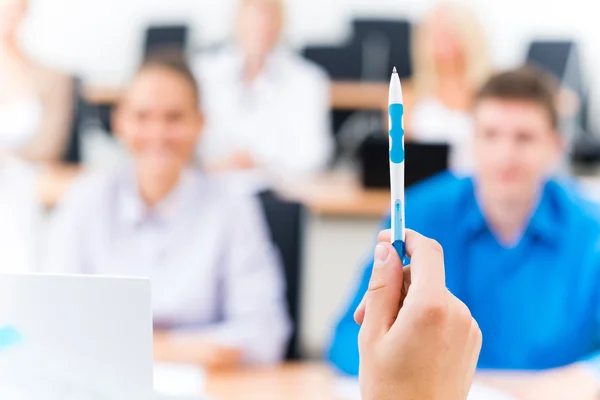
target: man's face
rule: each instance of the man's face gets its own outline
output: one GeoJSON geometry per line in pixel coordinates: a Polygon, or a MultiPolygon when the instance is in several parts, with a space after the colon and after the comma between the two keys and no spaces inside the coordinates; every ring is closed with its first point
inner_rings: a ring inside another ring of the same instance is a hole
{"type": "Polygon", "coordinates": [[[474,147],[476,168],[475,173],[478,182],[486,197],[508,201],[514,201],[526,196],[528,197],[538,189],[560,157],[562,145],[559,135],[553,128],[546,110],[541,105],[528,101],[496,99],[482,99],[477,105],[475,111],[475,130],[474,147]]]}

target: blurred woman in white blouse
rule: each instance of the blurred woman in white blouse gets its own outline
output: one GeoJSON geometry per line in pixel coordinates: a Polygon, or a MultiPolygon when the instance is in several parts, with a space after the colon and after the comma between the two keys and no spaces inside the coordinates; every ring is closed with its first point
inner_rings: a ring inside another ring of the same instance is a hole
{"type": "Polygon", "coordinates": [[[213,171],[224,172],[251,172],[243,175],[250,180],[249,187],[260,189],[262,184],[269,185],[274,179],[292,174],[311,174],[325,168],[331,156],[333,147],[329,115],[330,105],[329,82],[326,74],[322,69],[279,45],[284,23],[284,9],[283,0],[241,0],[237,18],[236,42],[227,46],[213,54],[202,55],[195,64],[195,72],[200,79],[203,92],[203,104],[207,122],[205,137],[200,150],[200,161],[213,171]],[[253,186],[252,181],[259,182],[258,186],[253,186]]]}
{"type": "Polygon", "coordinates": [[[19,32],[26,15],[28,6],[28,0],[0,0],[0,199],[0,242],[4,248],[0,255],[0,272],[29,272],[35,268],[38,260],[39,234],[41,230],[43,211],[38,201],[40,177],[38,165],[60,161],[65,151],[72,118],[73,92],[72,81],[68,76],[41,65],[28,56],[19,43],[19,32]]]}
{"type": "Polygon", "coordinates": [[[419,25],[414,36],[413,48],[413,94],[407,107],[406,129],[408,138],[422,142],[448,142],[451,146],[450,166],[456,173],[468,173],[471,169],[472,161],[470,144],[472,133],[471,109],[474,93],[490,74],[491,68],[484,32],[476,17],[466,6],[455,3],[439,3],[419,25]]]}
{"type": "Polygon", "coordinates": [[[250,197],[234,195],[217,180],[206,176],[191,164],[203,123],[196,83],[185,63],[175,57],[157,56],[145,62],[124,93],[114,119],[116,130],[132,159],[110,173],[94,174],[80,177],[57,210],[49,234],[45,264],[45,271],[150,277],[152,283],[155,332],[155,356],[158,360],[201,364],[208,368],[222,368],[245,364],[273,364],[283,357],[290,328],[285,303],[284,285],[278,256],[273,249],[258,203],[250,197]]]}
{"type": "Polygon", "coordinates": [[[19,29],[25,17],[28,5],[28,0],[0,0],[0,155],[9,154],[32,162],[47,162],[60,161],[66,147],[72,116],[73,96],[72,81],[68,76],[38,64],[27,55],[20,46],[18,40],[19,29]]]}

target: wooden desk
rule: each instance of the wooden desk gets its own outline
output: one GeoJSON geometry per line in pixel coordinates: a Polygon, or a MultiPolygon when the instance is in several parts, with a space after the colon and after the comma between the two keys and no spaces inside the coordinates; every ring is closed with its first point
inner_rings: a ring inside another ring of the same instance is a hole
{"type": "MultiPolygon", "coordinates": [[[[338,81],[331,84],[331,105],[333,109],[340,110],[387,110],[388,87],[387,83],[351,82],[338,81]]],[[[87,102],[97,105],[111,105],[117,102],[122,92],[122,87],[114,86],[102,86],[86,85],[83,90],[83,97],[87,102]]],[[[402,87],[406,93],[406,84],[402,87]]]]}
{"type": "Polygon", "coordinates": [[[355,175],[348,173],[334,173],[325,174],[308,180],[293,181],[293,184],[282,184],[277,190],[283,197],[303,203],[312,213],[334,216],[373,217],[379,218],[390,208],[390,195],[389,190],[379,189],[364,189],[355,175]]]}
{"type": "Polygon", "coordinates": [[[102,86],[86,85],[83,87],[83,91],[82,95],[85,101],[91,104],[98,105],[112,105],[116,103],[122,94],[123,88],[118,86],[102,86]]]}
{"type": "Polygon", "coordinates": [[[207,383],[207,393],[210,398],[216,400],[341,400],[334,393],[335,374],[326,366],[318,363],[312,364],[291,364],[280,367],[221,373],[209,375],[207,383]]]}
{"type": "Polygon", "coordinates": [[[337,81],[339,82],[332,82],[330,90],[331,92],[331,105],[333,109],[340,110],[387,110],[388,92],[389,86],[385,83],[349,82],[337,81]]]}

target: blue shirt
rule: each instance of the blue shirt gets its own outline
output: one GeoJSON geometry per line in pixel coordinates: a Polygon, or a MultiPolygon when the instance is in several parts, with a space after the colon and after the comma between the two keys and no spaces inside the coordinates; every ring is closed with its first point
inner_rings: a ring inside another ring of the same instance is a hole
{"type": "MultiPolygon", "coordinates": [[[[488,226],[475,198],[473,180],[468,178],[459,179],[445,172],[407,191],[406,200],[406,222],[408,227],[436,240],[443,246],[447,285],[450,291],[465,302],[478,322],[483,334],[483,344],[478,368],[536,370],[563,366],[578,361],[587,361],[600,371],[600,227],[594,207],[577,196],[575,192],[554,181],[547,182],[543,189],[540,201],[518,243],[510,249],[500,244],[488,226]]],[[[338,322],[328,356],[331,362],[343,373],[357,376],[359,360],[357,342],[359,327],[353,320],[353,313],[367,289],[373,263],[372,258],[366,266],[358,289],[347,311],[338,322]]],[[[384,228],[389,228],[390,222],[388,218],[384,223],[384,228]]]]}

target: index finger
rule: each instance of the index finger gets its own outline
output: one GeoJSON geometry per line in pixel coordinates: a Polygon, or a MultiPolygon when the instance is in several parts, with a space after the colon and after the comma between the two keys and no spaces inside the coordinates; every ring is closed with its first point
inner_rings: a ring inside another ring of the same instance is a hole
{"type": "Polygon", "coordinates": [[[387,229],[379,232],[377,241],[380,242],[384,242],[391,243],[391,229],[387,229]]]}
{"type": "Polygon", "coordinates": [[[411,260],[411,286],[417,288],[422,288],[446,290],[443,250],[441,246],[437,241],[428,238],[414,231],[406,229],[406,243],[407,253],[411,260]]]}

